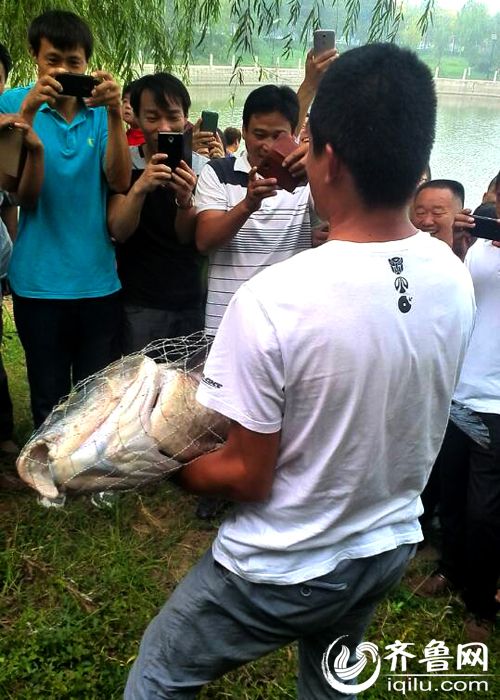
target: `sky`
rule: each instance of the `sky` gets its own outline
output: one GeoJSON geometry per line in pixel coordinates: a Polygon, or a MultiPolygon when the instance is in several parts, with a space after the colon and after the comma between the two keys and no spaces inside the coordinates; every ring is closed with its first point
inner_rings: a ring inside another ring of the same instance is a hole
{"type": "MultiPolygon", "coordinates": [[[[467,0],[435,0],[435,5],[449,10],[458,11],[462,8],[466,1],[467,0]]],[[[500,0],[479,0],[484,4],[485,4],[491,15],[496,14],[496,12],[500,12],[500,0]]],[[[414,2],[411,4],[420,4],[420,3],[414,2]]]]}

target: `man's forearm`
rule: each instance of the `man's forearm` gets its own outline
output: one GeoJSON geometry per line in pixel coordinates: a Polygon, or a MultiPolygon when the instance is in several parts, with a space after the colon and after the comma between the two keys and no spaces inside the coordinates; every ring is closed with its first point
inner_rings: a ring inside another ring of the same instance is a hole
{"type": "Polygon", "coordinates": [[[136,231],[140,221],[140,217],[146,194],[147,193],[138,191],[134,185],[126,196],[122,195],[116,195],[111,198],[108,204],[108,226],[110,234],[117,242],[124,242],[136,231]]]}
{"type": "Polygon", "coordinates": [[[232,239],[238,232],[246,222],[253,212],[249,208],[245,200],[243,200],[230,210],[226,212],[218,212],[212,211],[210,218],[205,218],[201,215],[198,216],[196,231],[196,243],[198,250],[202,253],[206,254],[220,247],[232,239]]]}
{"type": "Polygon", "coordinates": [[[200,457],[181,469],[175,476],[175,481],[187,491],[194,494],[220,496],[232,501],[248,502],[264,500],[269,496],[272,484],[272,478],[268,482],[260,478],[258,474],[252,474],[246,467],[243,460],[234,455],[225,446],[220,449],[200,457]]]}
{"type": "Polygon", "coordinates": [[[15,241],[17,235],[18,219],[18,209],[17,205],[10,205],[3,208],[2,213],[2,218],[4,222],[10,237],[13,242],[15,241]]]}
{"type": "Polygon", "coordinates": [[[106,178],[110,189],[116,192],[126,192],[130,185],[131,171],[131,162],[129,149],[122,121],[120,112],[113,109],[108,109],[108,138],[106,152],[106,178]]]}
{"type": "Polygon", "coordinates": [[[17,190],[17,201],[21,207],[30,210],[35,208],[42,188],[44,176],[44,153],[43,148],[28,151],[26,159],[17,190]]]}
{"type": "Polygon", "coordinates": [[[192,242],[195,236],[196,224],[196,208],[193,206],[185,208],[178,208],[176,213],[175,224],[175,229],[178,239],[182,244],[186,244],[192,242]]]}
{"type": "Polygon", "coordinates": [[[304,123],[311,104],[316,94],[316,87],[305,80],[299,87],[297,91],[297,96],[299,103],[299,116],[297,128],[295,133],[298,135],[304,123]]]}

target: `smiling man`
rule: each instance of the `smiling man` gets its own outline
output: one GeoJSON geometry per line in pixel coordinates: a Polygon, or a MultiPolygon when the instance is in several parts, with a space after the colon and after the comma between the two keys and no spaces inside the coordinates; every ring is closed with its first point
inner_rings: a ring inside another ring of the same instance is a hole
{"type": "MultiPolygon", "coordinates": [[[[282,133],[293,135],[299,120],[299,102],[296,94],[286,86],[265,85],[251,92],[244,105],[242,130],[246,152],[236,158],[212,161],[202,170],[197,187],[195,201],[198,213],[196,240],[199,251],[209,256],[207,305],[205,315],[205,332],[214,336],[231,298],[241,284],[261,270],[274,263],[282,261],[301,251],[311,247],[311,228],[309,210],[309,187],[297,179],[298,185],[292,193],[278,188],[274,178],[263,179],[257,172],[257,168],[282,133]]],[[[290,172],[298,172],[296,163],[291,159],[290,172]]]]}
{"type": "Polygon", "coordinates": [[[63,94],[57,77],[60,72],[86,73],[94,42],[88,26],[73,13],[55,10],[42,14],[33,21],[28,32],[30,51],[37,66],[38,80],[32,85],[9,90],[0,97],[0,113],[19,113],[24,121],[34,129],[40,139],[28,153],[19,189],[20,219],[9,272],[16,324],[26,357],[34,425],[39,426],[62,396],[70,392],[72,384],[99,370],[117,358],[121,312],[115,256],[106,223],[106,201],[109,187],[116,191],[126,190],[130,179],[130,160],[121,118],[120,88],[108,73],[99,71],[95,74],[99,81],[90,98],[84,100],[63,94]]]}
{"type": "Polygon", "coordinates": [[[413,203],[411,219],[416,228],[429,233],[433,236],[446,243],[453,248],[454,236],[454,223],[456,215],[463,210],[465,196],[463,186],[457,181],[445,179],[425,181],[417,190],[413,203]]]}
{"type": "Polygon", "coordinates": [[[191,102],[187,89],[179,79],[169,73],[158,73],[144,76],[135,82],[131,94],[131,104],[145,139],[145,144],[131,147],[132,165],[132,186],[126,196],[119,194],[110,198],[108,212],[110,232],[119,243],[117,247],[118,272],[122,283],[124,302],[124,321],[122,348],[124,354],[138,351],[151,341],[191,334],[203,328],[203,291],[201,271],[202,259],[194,244],[196,214],[193,197],[197,174],[208,159],[196,153],[191,154],[193,169],[184,161],[174,171],[169,165],[168,156],[158,152],[158,132],[184,132],[191,102]]]}

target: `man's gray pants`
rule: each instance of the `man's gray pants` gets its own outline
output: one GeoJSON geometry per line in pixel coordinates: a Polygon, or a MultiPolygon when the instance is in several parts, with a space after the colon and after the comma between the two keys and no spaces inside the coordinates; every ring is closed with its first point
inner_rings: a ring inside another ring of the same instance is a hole
{"type": "Polygon", "coordinates": [[[180,583],[162,609],[149,625],[142,640],[138,656],[131,670],[125,692],[125,700],[190,700],[196,697],[202,687],[227,672],[296,640],[299,650],[298,697],[302,700],[353,700],[356,696],[340,694],[327,684],[321,669],[322,657],[328,646],[341,635],[349,635],[341,641],[352,650],[359,644],[377,604],[399,581],[415,549],[415,545],[402,545],[396,549],[368,558],[342,561],[333,572],[310,581],[293,585],[273,585],[252,583],[230,572],[215,561],[210,549],[180,583]]]}

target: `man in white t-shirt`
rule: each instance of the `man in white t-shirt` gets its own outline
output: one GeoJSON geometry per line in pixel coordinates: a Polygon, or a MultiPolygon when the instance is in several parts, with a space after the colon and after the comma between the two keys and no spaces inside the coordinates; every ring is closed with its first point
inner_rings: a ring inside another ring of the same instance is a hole
{"type": "Polygon", "coordinates": [[[213,160],[202,169],[197,185],[195,199],[197,214],[196,244],[201,253],[208,254],[208,286],[205,319],[205,332],[211,336],[215,334],[229,302],[241,284],[271,264],[287,259],[296,253],[311,247],[311,228],[309,212],[309,188],[300,177],[300,162],[289,156],[290,172],[297,175],[297,186],[293,192],[277,188],[275,179],[262,177],[255,172],[277,138],[284,133],[293,135],[298,125],[299,103],[296,93],[287,86],[264,85],[251,92],[245,103],[243,113],[243,135],[246,151],[235,158],[213,160]]]}
{"type": "MultiPolygon", "coordinates": [[[[476,322],[455,394],[454,399],[472,411],[487,430],[489,445],[480,445],[450,421],[439,457],[439,470],[441,486],[440,517],[442,528],[442,555],[437,571],[416,590],[420,595],[431,596],[448,593],[450,589],[461,589],[466,607],[465,632],[469,641],[486,642],[493,630],[499,605],[495,598],[500,571],[500,243],[478,238],[467,254],[465,262],[472,276],[477,304],[476,322]]],[[[497,177],[496,202],[497,216],[500,220],[500,179],[497,177]]]]}
{"type": "Polygon", "coordinates": [[[321,661],[328,647],[340,639],[354,654],[377,603],[399,580],[420,536],[420,495],[443,438],[452,395],[473,324],[474,302],[471,277],[447,245],[414,228],[408,218],[408,204],[430,154],[434,134],[436,102],[431,72],[415,55],[394,45],[374,44],[347,52],[326,72],[311,111],[308,175],[319,215],[331,225],[328,240],[319,248],[305,251],[256,275],[235,293],[215,338],[198,393],[198,401],[227,415],[232,421],[226,446],[189,464],[180,473],[179,482],[195,494],[219,494],[240,503],[222,525],[212,547],[184,579],[146,631],[126,688],[126,699],[195,698],[201,687],[229,670],[298,639],[300,700],[354,699],[355,685],[331,687],[321,661]]]}

